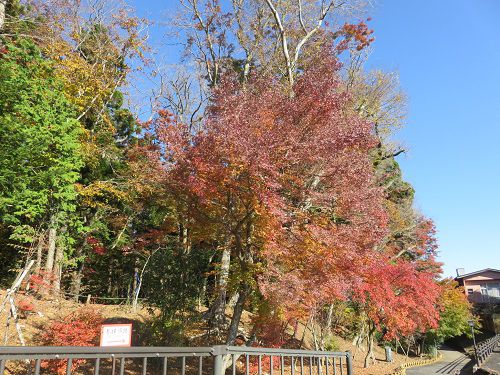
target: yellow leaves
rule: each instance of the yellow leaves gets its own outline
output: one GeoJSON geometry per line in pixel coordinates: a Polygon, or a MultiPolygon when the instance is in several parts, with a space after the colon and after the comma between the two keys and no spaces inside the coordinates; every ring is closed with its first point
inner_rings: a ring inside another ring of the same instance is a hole
{"type": "Polygon", "coordinates": [[[84,160],[84,164],[92,169],[96,168],[100,162],[100,158],[99,149],[95,143],[89,142],[90,137],[90,133],[86,128],[83,133],[82,141],[80,145],[80,149],[84,160]]]}
{"type": "Polygon", "coordinates": [[[398,74],[391,72],[374,71],[366,74],[360,71],[351,71],[351,86],[350,91],[354,97],[356,111],[364,118],[377,124],[379,136],[386,139],[403,125],[406,117],[406,96],[400,87],[398,74]]]}
{"type": "Polygon", "coordinates": [[[245,171],[246,165],[242,163],[232,163],[227,167],[231,169],[229,175],[224,177],[223,182],[226,183],[230,183],[234,180],[240,178],[245,171]]]}
{"type": "Polygon", "coordinates": [[[111,182],[103,181],[97,181],[86,186],[77,183],[76,189],[80,199],[84,205],[93,208],[103,208],[117,202],[126,202],[130,199],[127,194],[115,186],[111,182]]]}
{"type": "Polygon", "coordinates": [[[396,203],[388,200],[386,200],[385,203],[389,217],[391,226],[393,231],[400,231],[407,227],[411,226],[412,221],[413,217],[396,203]]]}
{"type": "Polygon", "coordinates": [[[79,114],[80,114],[92,107],[101,108],[108,99],[110,95],[116,88],[119,74],[113,61],[108,61],[105,59],[99,59],[92,63],[86,61],[82,55],[66,42],[60,39],[48,44],[44,46],[44,51],[56,64],[56,74],[63,81],[66,95],[69,101],[74,104],[79,114]]]}

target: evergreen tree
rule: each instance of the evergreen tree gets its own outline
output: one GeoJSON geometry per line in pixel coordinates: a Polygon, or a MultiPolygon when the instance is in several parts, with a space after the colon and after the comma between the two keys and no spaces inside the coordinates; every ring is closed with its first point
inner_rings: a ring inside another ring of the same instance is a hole
{"type": "MultiPolygon", "coordinates": [[[[82,165],[79,142],[81,127],[75,116],[71,106],[63,94],[61,84],[54,74],[52,63],[43,57],[32,41],[24,39],[6,43],[0,59],[0,224],[10,233],[10,239],[22,243],[33,243],[36,234],[43,243],[47,231],[49,244],[45,271],[52,272],[62,261],[61,250],[71,246],[71,231],[78,226],[77,219],[73,216],[76,206],[76,193],[74,184],[79,177],[79,171],[82,165]]],[[[37,266],[40,267],[41,254],[37,266]]]]}

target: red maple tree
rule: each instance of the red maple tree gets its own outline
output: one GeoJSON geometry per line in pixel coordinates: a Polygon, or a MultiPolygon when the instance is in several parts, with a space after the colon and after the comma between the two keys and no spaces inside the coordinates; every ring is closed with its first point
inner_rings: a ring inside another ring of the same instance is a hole
{"type": "Polygon", "coordinates": [[[374,184],[372,163],[368,153],[376,143],[371,124],[349,110],[351,97],[344,91],[338,72],[340,66],[333,53],[325,52],[297,79],[291,97],[278,79],[268,76],[254,76],[243,86],[236,75],[226,75],[214,91],[212,104],[208,109],[204,129],[195,135],[190,134],[186,125],[178,123],[168,112],[161,112],[152,125],[161,144],[154,161],[161,162],[164,169],[164,180],[183,202],[190,217],[193,234],[206,232],[206,228],[211,228],[213,238],[227,238],[239,260],[252,258],[252,264],[263,265],[259,270],[258,285],[265,297],[279,301],[289,315],[303,315],[323,301],[340,297],[347,298],[348,290],[360,255],[371,251],[385,233],[387,218],[382,206],[381,190],[374,184]]]}
{"type": "Polygon", "coordinates": [[[416,232],[415,246],[401,258],[383,242],[388,232],[388,215],[383,203],[384,193],[375,181],[373,163],[370,153],[377,143],[372,124],[358,116],[339,76],[339,65],[334,52],[327,51],[308,63],[290,92],[276,76],[252,75],[243,85],[236,74],[226,74],[214,90],[202,130],[194,134],[167,111],[160,111],[157,118],[148,125],[156,137],[157,147],[146,149],[159,171],[154,178],[167,186],[189,229],[191,242],[205,241],[231,248],[232,268],[237,270],[232,288],[244,294],[253,288],[280,310],[284,320],[304,318],[323,306],[339,299],[352,301],[361,305],[376,329],[385,330],[387,337],[435,327],[438,318],[435,306],[439,288],[434,281],[439,268],[434,259],[433,223],[423,220],[416,232]]]}

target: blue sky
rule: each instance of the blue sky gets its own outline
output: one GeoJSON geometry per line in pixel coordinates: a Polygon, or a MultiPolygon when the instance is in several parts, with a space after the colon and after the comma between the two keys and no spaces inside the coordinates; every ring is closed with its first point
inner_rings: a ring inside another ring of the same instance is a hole
{"type": "Polygon", "coordinates": [[[444,275],[454,275],[455,268],[464,267],[466,272],[488,267],[500,268],[500,149],[498,145],[500,138],[500,1],[493,0],[466,1],[462,0],[416,1],[380,0],[373,11],[373,26],[377,38],[370,60],[370,66],[399,71],[402,86],[409,97],[409,115],[407,125],[397,136],[409,149],[408,155],[399,158],[405,177],[416,188],[416,206],[425,214],[435,220],[437,226],[441,261],[445,262],[444,275]]]}
{"type": "MultiPolygon", "coordinates": [[[[463,267],[469,272],[483,268],[500,268],[500,154],[499,150],[500,132],[500,0],[430,0],[420,1],[378,0],[370,13],[373,19],[370,24],[375,30],[376,37],[368,67],[399,72],[402,86],[409,98],[409,113],[407,125],[396,137],[408,150],[408,154],[398,157],[406,179],[416,188],[416,207],[436,222],[440,249],[440,259],[444,264],[444,276],[453,276],[456,268],[463,267]]],[[[158,20],[176,8],[176,0],[154,0],[146,2],[136,0],[131,3],[136,6],[140,14],[158,20]]],[[[172,62],[179,56],[176,47],[165,47],[161,54],[169,55],[172,62]]],[[[158,30],[152,28],[152,43],[161,39],[158,30]]]]}

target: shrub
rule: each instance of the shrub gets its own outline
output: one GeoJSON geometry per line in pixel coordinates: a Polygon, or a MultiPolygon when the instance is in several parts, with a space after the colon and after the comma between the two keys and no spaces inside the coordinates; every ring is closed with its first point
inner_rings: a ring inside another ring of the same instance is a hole
{"type": "MultiPolygon", "coordinates": [[[[98,311],[92,308],[84,307],[67,315],[61,319],[50,323],[47,327],[44,327],[43,332],[40,337],[40,344],[46,346],[95,346],[98,342],[100,331],[100,326],[104,319],[103,315],[98,311]]],[[[42,368],[46,368],[52,373],[62,375],[66,373],[66,368],[67,364],[66,360],[42,361],[42,368]]],[[[73,361],[72,370],[73,371],[86,361],[79,359],[73,361]]]]}
{"type": "Polygon", "coordinates": [[[329,336],[325,341],[325,350],[328,351],[339,351],[340,349],[340,347],[337,338],[334,336],[329,336]]]}
{"type": "Polygon", "coordinates": [[[35,311],[35,306],[31,297],[21,297],[17,302],[17,307],[21,315],[26,316],[27,314],[35,311]]]}
{"type": "Polygon", "coordinates": [[[266,347],[276,348],[283,347],[288,340],[286,331],[287,323],[284,319],[284,317],[280,309],[275,306],[271,302],[264,300],[259,304],[257,313],[252,317],[252,321],[254,328],[254,332],[260,344],[266,347]]]}
{"type": "Polygon", "coordinates": [[[55,275],[52,274],[45,271],[40,271],[31,275],[29,279],[29,289],[37,295],[43,297],[50,293],[52,285],[52,283],[55,279],[55,275]]]}

